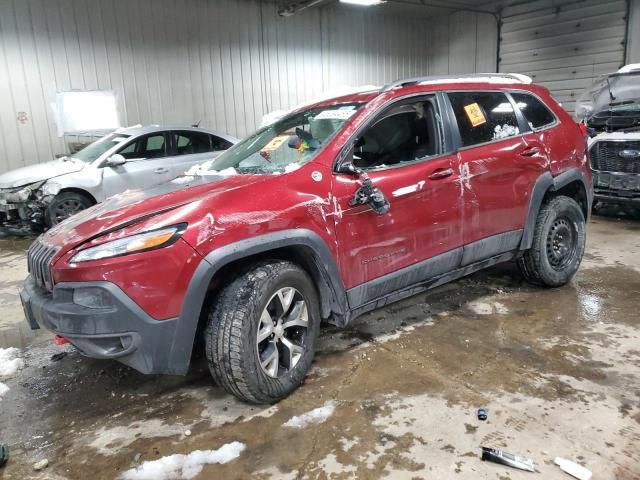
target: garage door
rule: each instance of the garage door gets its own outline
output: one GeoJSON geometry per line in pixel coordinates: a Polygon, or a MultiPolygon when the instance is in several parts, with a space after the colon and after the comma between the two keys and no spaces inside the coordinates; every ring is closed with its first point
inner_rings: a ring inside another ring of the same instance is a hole
{"type": "Polygon", "coordinates": [[[503,24],[501,32],[499,71],[523,73],[532,77],[534,82],[547,86],[556,98],[568,111],[573,112],[576,99],[585,87],[589,86],[595,77],[617,70],[624,64],[627,0],[606,1],[596,0],[559,2],[551,0],[543,0],[505,9],[503,13],[503,24]]]}

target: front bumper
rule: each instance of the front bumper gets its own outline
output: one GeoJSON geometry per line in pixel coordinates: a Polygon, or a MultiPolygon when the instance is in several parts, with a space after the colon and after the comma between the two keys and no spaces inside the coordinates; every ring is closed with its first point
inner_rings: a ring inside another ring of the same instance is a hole
{"type": "Polygon", "coordinates": [[[628,205],[640,205],[640,175],[636,174],[595,172],[593,172],[594,180],[594,200],[606,203],[614,203],[628,205]]]}
{"type": "Polygon", "coordinates": [[[103,281],[93,282],[63,283],[57,284],[51,293],[37,286],[30,275],[25,281],[20,294],[27,321],[32,329],[44,328],[67,339],[85,356],[102,359],[114,359],[143,373],[160,373],[185,374],[188,368],[188,363],[172,361],[177,319],[155,320],[148,315],[115,284],[103,281]],[[85,289],[100,297],[100,307],[88,307],[74,303],[74,290],[85,289]]]}
{"type": "Polygon", "coordinates": [[[0,231],[11,234],[24,235],[42,233],[45,223],[44,218],[45,210],[44,206],[36,202],[22,203],[8,203],[0,199],[0,231]]]}

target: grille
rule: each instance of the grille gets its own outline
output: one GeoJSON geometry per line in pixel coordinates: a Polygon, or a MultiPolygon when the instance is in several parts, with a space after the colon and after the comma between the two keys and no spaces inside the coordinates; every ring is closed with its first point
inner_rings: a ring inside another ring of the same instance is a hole
{"type": "Polygon", "coordinates": [[[50,271],[50,264],[58,249],[44,244],[40,240],[36,240],[29,249],[27,258],[28,260],[28,270],[31,275],[38,286],[48,291],[51,291],[53,286],[50,271]]]}
{"type": "Polygon", "coordinates": [[[640,157],[636,158],[623,158],[618,154],[624,150],[640,151],[640,141],[611,142],[602,141],[597,143],[590,149],[591,164],[592,168],[597,171],[627,173],[640,174],[640,157]]]}

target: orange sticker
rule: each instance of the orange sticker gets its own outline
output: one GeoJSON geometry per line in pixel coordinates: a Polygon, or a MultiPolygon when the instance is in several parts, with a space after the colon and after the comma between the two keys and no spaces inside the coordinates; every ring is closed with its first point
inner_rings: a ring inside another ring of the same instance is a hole
{"type": "Polygon", "coordinates": [[[289,136],[290,135],[281,135],[274,138],[266,145],[260,150],[263,152],[271,152],[275,150],[286,141],[288,140],[289,136]]]}
{"type": "Polygon", "coordinates": [[[480,107],[477,103],[472,103],[464,107],[466,113],[473,127],[475,127],[486,123],[486,119],[480,107]]]}

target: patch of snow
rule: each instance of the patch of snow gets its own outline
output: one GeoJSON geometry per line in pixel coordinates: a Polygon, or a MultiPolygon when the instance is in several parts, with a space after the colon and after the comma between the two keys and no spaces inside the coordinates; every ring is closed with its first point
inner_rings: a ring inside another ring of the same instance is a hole
{"type": "Polygon", "coordinates": [[[301,429],[311,425],[319,424],[325,422],[334,412],[336,404],[332,401],[327,401],[323,406],[312,410],[302,415],[292,417],[282,425],[286,427],[297,428],[301,429]]]}
{"type": "Polygon", "coordinates": [[[20,369],[24,367],[24,362],[20,357],[18,359],[19,349],[12,347],[4,349],[0,347],[0,377],[5,376],[9,376],[13,375],[20,369]]]}
{"type": "Polygon", "coordinates": [[[635,70],[640,70],[640,63],[636,63],[632,64],[629,64],[624,66],[617,71],[617,73],[627,73],[631,72],[635,70]]]}
{"type": "Polygon", "coordinates": [[[501,125],[497,125],[494,130],[493,136],[493,140],[502,139],[517,135],[519,131],[518,127],[507,124],[501,125]]]}
{"type": "Polygon", "coordinates": [[[2,399],[2,397],[11,389],[5,384],[0,382],[0,399],[2,399]]]}
{"type": "Polygon", "coordinates": [[[164,457],[157,460],[147,461],[135,468],[128,470],[121,475],[124,480],[159,480],[192,479],[198,475],[203,469],[205,465],[214,464],[225,464],[237,458],[246,447],[243,443],[235,441],[224,445],[216,450],[197,450],[192,452],[187,455],[181,454],[176,454],[164,457]]]}
{"type": "Polygon", "coordinates": [[[199,175],[201,171],[205,171],[209,169],[213,162],[213,160],[209,160],[202,163],[191,166],[189,169],[184,172],[184,175],[187,176],[199,175]]]}
{"type": "Polygon", "coordinates": [[[404,334],[412,331],[419,327],[426,326],[430,326],[434,325],[434,321],[432,317],[427,317],[427,318],[419,322],[409,325],[400,328],[394,332],[375,336],[376,343],[385,343],[400,338],[404,334]]]}
{"type": "Polygon", "coordinates": [[[489,302],[477,300],[471,302],[467,304],[467,308],[468,308],[473,312],[479,315],[504,314],[510,313],[509,312],[508,308],[503,304],[499,302],[489,302]]]}
{"type": "Polygon", "coordinates": [[[286,165],[284,171],[285,173],[289,173],[297,170],[302,167],[301,166],[299,163],[293,163],[286,165]]]}

